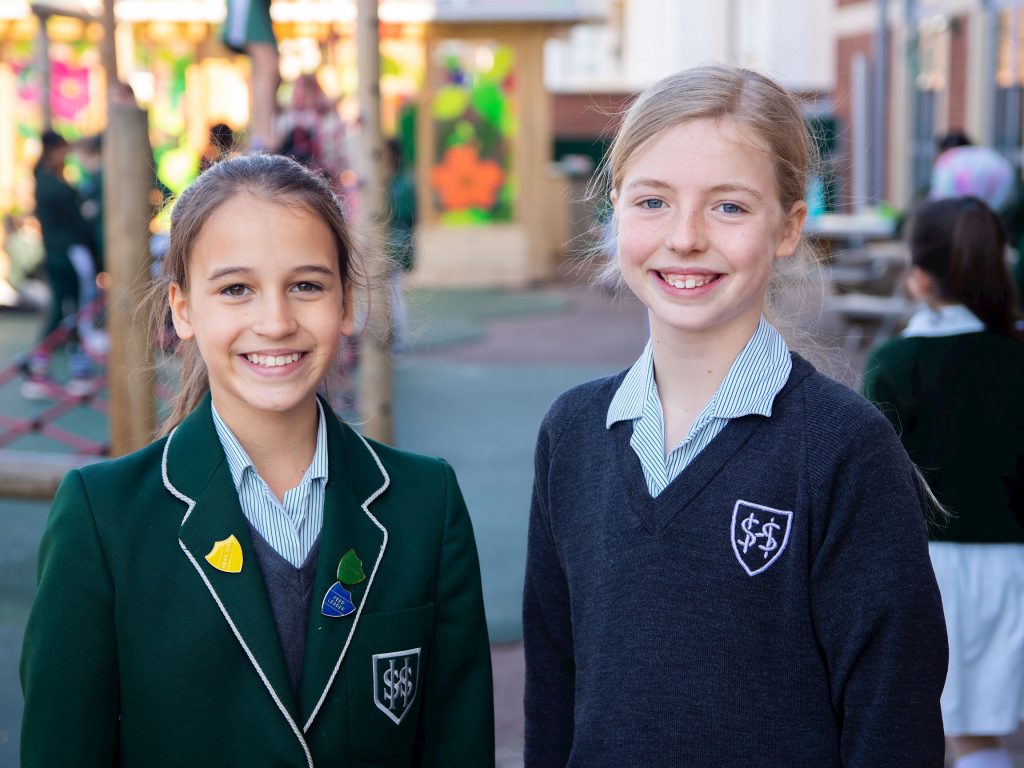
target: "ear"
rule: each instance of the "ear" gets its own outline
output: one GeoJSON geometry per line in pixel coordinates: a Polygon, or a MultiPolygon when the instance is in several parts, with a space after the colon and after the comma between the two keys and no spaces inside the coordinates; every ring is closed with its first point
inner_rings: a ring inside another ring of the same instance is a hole
{"type": "Polygon", "coordinates": [[[775,258],[781,258],[793,255],[799,245],[807,213],[807,205],[805,201],[799,200],[793,204],[789,211],[785,215],[781,235],[775,253],[775,258]]]}
{"type": "Polygon", "coordinates": [[[168,288],[168,302],[170,307],[173,324],[177,335],[181,340],[194,339],[195,333],[189,318],[189,310],[186,291],[176,282],[172,282],[168,288]]]}
{"type": "Polygon", "coordinates": [[[610,194],[610,201],[613,208],[617,208],[618,195],[617,190],[612,190],[610,194]]]}
{"type": "Polygon", "coordinates": [[[343,299],[343,312],[341,326],[341,334],[344,336],[351,336],[354,332],[354,319],[355,315],[354,308],[354,290],[350,281],[344,286],[343,299]]]}

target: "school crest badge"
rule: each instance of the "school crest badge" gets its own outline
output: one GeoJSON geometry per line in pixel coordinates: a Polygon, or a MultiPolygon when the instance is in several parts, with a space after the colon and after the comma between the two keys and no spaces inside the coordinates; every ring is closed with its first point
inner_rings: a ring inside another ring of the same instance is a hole
{"type": "Polygon", "coordinates": [[[374,679],[374,704],[398,726],[411,708],[418,691],[418,677],[421,648],[415,648],[410,650],[372,655],[372,660],[374,679]]]}
{"type": "Polygon", "coordinates": [[[737,559],[748,575],[753,576],[763,572],[776,562],[787,546],[793,515],[791,511],[779,510],[738,499],[734,507],[731,529],[732,548],[737,559]]]}

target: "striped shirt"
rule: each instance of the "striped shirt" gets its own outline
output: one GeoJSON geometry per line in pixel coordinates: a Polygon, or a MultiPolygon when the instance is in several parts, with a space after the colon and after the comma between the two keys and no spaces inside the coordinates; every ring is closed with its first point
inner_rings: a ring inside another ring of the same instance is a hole
{"type": "Polygon", "coordinates": [[[779,333],[762,317],[755,333],[733,363],[716,392],[695,419],[686,437],[666,457],[663,413],[654,375],[652,346],[650,340],[642,355],[627,373],[609,405],[606,420],[606,429],[619,421],[633,420],[633,433],[630,444],[640,461],[650,494],[655,497],[724,429],[730,419],[755,414],[770,416],[774,399],[789,377],[792,365],[788,347],[779,333]]]}
{"type": "Polygon", "coordinates": [[[320,533],[323,520],[324,491],[328,476],[328,461],[325,416],[318,399],[317,404],[319,417],[315,451],[311,463],[297,486],[286,492],[283,503],[279,502],[256,470],[252,461],[214,407],[212,411],[215,427],[225,453],[243,513],[252,526],[274,550],[295,567],[300,569],[320,533]]]}

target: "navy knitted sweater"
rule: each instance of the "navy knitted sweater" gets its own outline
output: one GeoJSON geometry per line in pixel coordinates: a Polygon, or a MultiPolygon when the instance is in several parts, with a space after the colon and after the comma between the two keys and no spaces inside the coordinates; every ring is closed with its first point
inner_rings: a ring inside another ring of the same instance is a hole
{"type": "Polygon", "coordinates": [[[924,503],[912,466],[891,426],[871,405],[794,355],[791,377],[775,399],[772,417],[750,416],[733,420],[657,498],[649,497],[639,461],[629,445],[632,425],[625,421],[605,430],[607,408],[624,374],[585,384],[560,396],[545,418],[538,439],[524,602],[524,633],[526,657],[526,766],[579,768],[687,766],[801,768],[942,768],[944,749],[939,699],[946,673],[947,644],[940,600],[927,553],[924,503]]]}

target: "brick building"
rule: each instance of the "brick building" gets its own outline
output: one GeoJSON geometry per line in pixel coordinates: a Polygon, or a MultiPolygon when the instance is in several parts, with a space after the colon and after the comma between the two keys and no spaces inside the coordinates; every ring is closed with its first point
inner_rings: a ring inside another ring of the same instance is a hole
{"type": "Polygon", "coordinates": [[[907,208],[927,186],[937,138],[951,130],[965,131],[975,142],[993,146],[1020,167],[1021,155],[1024,26],[1024,2],[1020,0],[836,0],[835,19],[836,74],[833,101],[841,127],[838,170],[848,194],[842,202],[849,209],[874,201],[878,195],[898,208],[907,208]],[[872,162],[881,169],[881,179],[873,179],[872,162]],[[879,34],[879,22],[885,13],[884,34],[879,34]],[[880,61],[884,73],[876,71],[880,61]]]}

